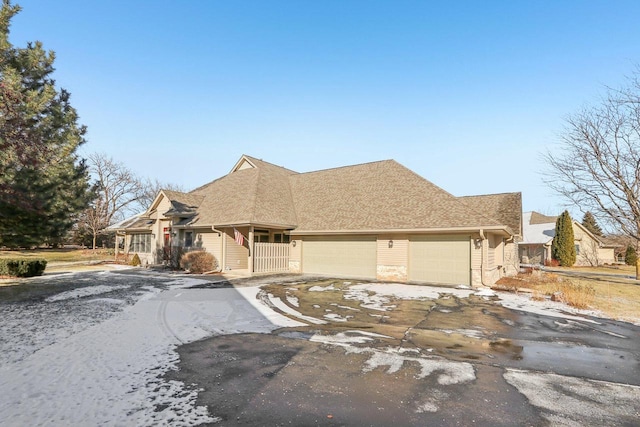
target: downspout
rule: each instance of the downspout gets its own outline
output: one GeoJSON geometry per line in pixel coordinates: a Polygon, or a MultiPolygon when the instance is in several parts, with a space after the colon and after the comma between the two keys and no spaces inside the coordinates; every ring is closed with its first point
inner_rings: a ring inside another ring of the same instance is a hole
{"type": "Polygon", "coordinates": [[[481,285],[486,286],[485,283],[485,267],[484,256],[485,258],[484,241],[486,240],[486,236],[484,234],[484,230],[480,228],[479,233],[481,241],[481,285]]]}
{"type": "Polygon", "coordinates": [[[216,229],[215,226],[211,226],[212,231],[218,234],[220,238],[220,258],[222,258],[218,260],[218,272],[224,272],[226,263],[226,254],[225,235],[225,231],[216,229]]]}

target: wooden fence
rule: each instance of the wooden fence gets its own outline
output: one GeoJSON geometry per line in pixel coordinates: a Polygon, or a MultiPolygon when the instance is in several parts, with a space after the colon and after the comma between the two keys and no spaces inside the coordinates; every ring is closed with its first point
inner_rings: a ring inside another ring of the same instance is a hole
{"type": "Polygon", "coordinates": [[[254,243],[254,272],[259,273],[266,273],[289,272],[289,252],[290,248],[288,243],[254,243]]]}

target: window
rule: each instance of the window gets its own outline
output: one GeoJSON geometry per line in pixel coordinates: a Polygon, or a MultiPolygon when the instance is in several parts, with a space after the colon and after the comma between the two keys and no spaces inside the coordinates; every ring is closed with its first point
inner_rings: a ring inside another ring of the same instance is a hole
{"type": "Polygon", "coordinates": [[[290,236],[286,234],[280,233],[275,233],[274,236],[274,243],[289,243],[290,241],[290,236]]]}
{"type": "Polygon", "coordinates": [[[580,255],[580,246],[581,245],[577,244],[575,246],[576,255],[580,255]]]}
{"type": "Polygon", "coordinates": [[[269,241],[269,235],[267,234],[255,234],[254,237],[254,242],[259,243],[268,243],[269,241]]]}
{"type": "Polygon", "coordinates": [[[151,253],[151,233],[147,234],[135,234],[131,235],[130,243],[129,248],[129,252],[142,253],[151,253]]]}
{"type": "Polygon", "coordinates": [[[184,246],[187,247],[191,247],[193,244],[193,232],[191,231],[185,231],[184,238],[184,246]]]}

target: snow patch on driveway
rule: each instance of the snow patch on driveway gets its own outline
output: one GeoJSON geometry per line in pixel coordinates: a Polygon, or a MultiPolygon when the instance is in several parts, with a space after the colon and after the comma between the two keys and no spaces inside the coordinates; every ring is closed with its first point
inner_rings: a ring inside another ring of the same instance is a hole
{"type": "Polygon", "coordinates": [[[366,308],[383,311],[387,311],[395,307],[394,305],[388,305],[392,298],[407,300],[421,300],[438,299],[444,294],[450,294],[462,298],[466,298],[475,291],[469,289],[457,289],[432,286],[409,285],[393,283],[364,283],[350,286],[344,297],[346,299],[363,301],[361,306],[366,308]]]}
{"type": "Polygon", "coordinates": [[[390,347],[383,349],[368,347],[359,347],[354,344],[366,344],[377,338],[391,338],[387,336],[373,333],[366,333],[362,331],[353,330],[331,335],[323,335],[317,334],[311,337],[310,341],[339,346],[345,349],[347,353],[368,354],[369,358],[365,361],[362,372],[367,373],[381,367],[388,367],[385,373],[394,374],[407,365],[416,364],[420,366],[420,371],[415,378],[422,379],[436,372],[442,372],[438,375],[437,382],[442,385],[450,385],[464,383],[472,381],[476,378],[474,368],[470,363],[452,361],[436,356],[422,356],[416,353],[415,349],[409,349],[390,347]],[[404,354],[409,352],[411,355],[404,354]]]}
{"type": "Polygon", "coordinates": [[[114,286],[102,285],[93,286],[75,289],[70,291],[62,292],[53,296],[46,298],[46,302],[52,302],[61,301],[69,299],[79,298],[107,293],[123,289],[127,289],[131,286],[125,285],[118,285],[114,286]]]}
{"type": "Polygon", "coordinates": [[[508,383],[517,388],[519,392],[526,396],[530,403],[542,410],[542,415],[553,425],[563,426],[604,425],[620,425],[620,420],[627,420],[629,425],[636,425],[640,416],[640,387],[636,386],[600,381],[571,377],[548,373],[541,373],[512,369],[508,369],[503,376],[508,383]]]}

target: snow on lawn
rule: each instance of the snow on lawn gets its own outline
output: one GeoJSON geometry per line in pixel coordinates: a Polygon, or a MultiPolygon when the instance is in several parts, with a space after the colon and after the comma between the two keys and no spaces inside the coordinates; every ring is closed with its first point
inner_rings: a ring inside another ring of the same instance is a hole
{"type": "Polygon", "coordinates": [[[250,332],[267,333],[290,321],[272,312],[268,319],[252,305],[259,288],[244,288],[241,293],[232,288],[210,289],[182,289],[200,282],[194,279],[174,281],[169,290],[162,292],[152,287],[145,289],[146,294],[135,303],[102,322],[54,342],[21,359],[0,367],[0,411],[3,425],[162,425],[183,426],[219,421],[208,413],[206,407],[196,406],[197,390],[180,382],[163,380],[162,375],[176,368],[179,356],[175,351],[177,345],[217,334],[250,332]]]}

